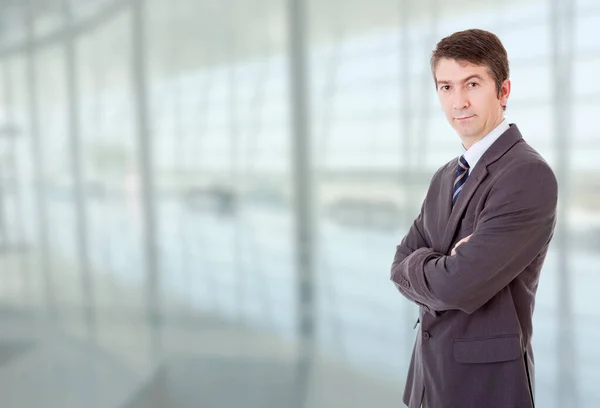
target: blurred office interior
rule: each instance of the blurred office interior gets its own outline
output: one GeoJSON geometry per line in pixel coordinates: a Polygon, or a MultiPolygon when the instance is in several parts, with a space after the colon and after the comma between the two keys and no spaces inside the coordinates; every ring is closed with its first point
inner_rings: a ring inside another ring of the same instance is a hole
{"type": "Polygon", "coordinates": [[[459,0],[450,2],[437,0],[1,0],[0,5],[0,394],[2,407],[120,407],[236,407],[259,408],[399,407],[414,338],[417,308],[401,296],[388,278],[395,249],[417,214],[430,179],[440,165],[461,154],[461,144],[439,108],[428,60],[437,41],[455,31],[476,27],[494,31],[506,45],[511,65],[512,92],[505,116],[552,165],[560,183],[559,224],[541,277],[534,317],[537,405],[546,408],[596,408],[600,402],[600,301],[600,80],[600,2],[589,0],[459,0]]]}

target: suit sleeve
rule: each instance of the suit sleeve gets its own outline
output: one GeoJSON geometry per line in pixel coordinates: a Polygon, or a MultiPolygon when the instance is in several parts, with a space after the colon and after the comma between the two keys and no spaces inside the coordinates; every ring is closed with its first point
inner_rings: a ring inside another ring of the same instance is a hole
{"type": "Polygon", "coordinates": [[[421,211],[413,223],[407,234],[396,248],[396,253],[394,258],[394,262],[400,262],[419,248],[430,247],[429,243],[425,236],[422,219],[423,215],[423,208],[422,206],[421,211]]]}
{"type": "Polygon", "coordinates": [[[531,263],[551,240],[555,226],[557,199],[557,184],[554,174],[545,162],[525,163],[512,169],[496,181],[489,194],[474,231],[469,241],[459,246],[453,256],[444,255],[427,248],[418,249],[398,263],[393,262],[391,280],[402,286],[404,295],[423,304],[435,311],[456,310],[472,313],[482,306],[505,287],[531,263]]]}
{"type": "MultiPolygon", "coordinates": [[[[422,208],[420,213],[410,228],[408,233],[397,247],[393,262],[393,265],[397,265],[402,263],[414,252],[422,248],[430,248],[431,246],[425,237],[422,220],[423,208],[422,208]]],[[[431,310],[409,291],[404,281],[395,282],[393,278],[393,268],[392,270],[392,280],[399,291],[404,297],[429,311],[431,310]]]]}
{"type": "MultiPolygon", "coordinates": [[[[431,244],[426,235],[423,224],[424,202],[423,203],[420,212],[414,221],[405,237],[402,240],[400,244],[396,246],[396,250],[393,262],[393,266],[401,263],[414,252],[421,248],[431,248],[431,244]]],[[[421,306],[425,306],[425,305],[413,298],[410,292],[405,291],[405,288],[401,284],[394,282],[398,290],[408,299],[421,306]]],[[[432,181],[439,174],[440,170],[439,170],[433,175],[432,181]]]]}

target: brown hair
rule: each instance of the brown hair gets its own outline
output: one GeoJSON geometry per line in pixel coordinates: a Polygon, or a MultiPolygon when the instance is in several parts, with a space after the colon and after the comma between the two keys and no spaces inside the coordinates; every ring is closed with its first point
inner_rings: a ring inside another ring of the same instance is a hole
{"type": "MultiPolygon", "coordinates": [[[[468,62],[477,65],[487,66],[496,86],[497,95],[500,96],[502,84],[505,80],[509,78],[509,66],[507,52],[500,40],[495,34],[481,29],[471,29],[457,32],[456,32],[444,38],[438,42],[435,49],[432,53],[430,64],[434,79],[437,89],[437,81],[435,75],[435,69],[439,61],[444,58],[453,59],[459,62],[468,62]]],[[[506,109],[505,105],[502,109],[506,109]]]]}

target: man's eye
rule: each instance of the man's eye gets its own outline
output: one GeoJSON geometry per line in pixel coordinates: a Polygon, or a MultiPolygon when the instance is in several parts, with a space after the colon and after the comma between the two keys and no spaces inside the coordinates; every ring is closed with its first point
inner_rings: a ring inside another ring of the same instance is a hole
{"type": "Polygon", "coordinates": [[[478,83],[474,82],[470,82],[472,83],[469,83],[469,87],[473,87],[471,88],[478,86],[478,83]]]}
{"type": "Polygon", "coordinates": [[[447,91],[451,88],[447,85],[444,85],[440,87],[440,90],[447,91]]]}

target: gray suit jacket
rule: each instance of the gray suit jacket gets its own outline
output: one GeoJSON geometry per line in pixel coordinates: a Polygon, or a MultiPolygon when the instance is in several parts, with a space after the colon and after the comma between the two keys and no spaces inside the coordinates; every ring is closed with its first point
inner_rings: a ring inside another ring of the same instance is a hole
{"type": "Polygon", "coordinates": [[[433,177],[419,215],[397,249],[391,270],[391,279],[403,295],[420,306],[420,325],[410,364],[403,400],[411,408],[420,407],[424,395],[428,408],[533,408],[534,363],[531,343],[534,303],[540,272],[554,231],[557,202],[557,181],[551,169],[541,156],[523,140],[516,125],[511,124],[509,129],[487,150],[472,171],[461,192],[455,207],[451,209],[451,194],[457,162],[456,158],[440,168],[433,177]],[[455,256],[449,256],[454,243],[471,234],[470,240],[458,247],[455,256]]]}

